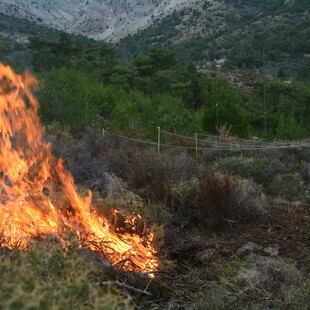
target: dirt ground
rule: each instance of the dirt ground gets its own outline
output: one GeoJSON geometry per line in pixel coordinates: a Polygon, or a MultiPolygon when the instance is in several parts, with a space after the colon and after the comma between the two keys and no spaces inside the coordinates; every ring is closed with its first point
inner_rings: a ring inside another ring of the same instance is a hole
{"type": "MultiPolygon", "coordinates": [[[[310,209],[306,204],[292,203],[271,202],[266,214],[260,222],[248,224],[239,224],[230,222],[225,229],[203,234],[199,231],[189,233],[190,236],[184,237],[184,241],[170,246],[169,250],[172,258],[178,261],[173,275],[165,275],[164,278],[167,286],[171,288],[171,300],[161,309],[214,309],[244,309],[245,305],[251,301],[251,297],[240,306],[237,302],[239,297],[228,305],[211,306],[209,298],[220,299],[229,298],[233,295],[222,295],[228,284],[221,283],[221,275],[228,262],[234,259],[246,260],[249,253],[244,256],[240,255],[239,249],[248,244],[255,244],[256,248],[252,254],[265,260],[274,259],[279,262],[286,262],[298,270],[302,270],[306,264],[309,265],[310,259],[310,209]],[[214,287],[218,290],[218,296],[212,296],[214,287]],[[275,249],[275,252],[268,253],[268,249],[275,249]]],[[[270,292],[263,297],[258,296],[256,301],[259,305],[257,309],[277,309],[267,304],[273,297],[270,292]]],[[[282,301],[280,308],[287,304],[282,301]]],[[[285,309],[297,309],[288,307],[285,309]]],[[[248,309],[252,309],[250,305],[248,309]]]]}
{"type": "Polygon", "coordinates": [[[281,256],[289,258],[299,266],[306,260],[310,258],[310,206],[299,204],[293,205],[283,204],[279,203],[270,205],[266,215],[260,223],[252,223],[249,225],[238,225],[226,231],[220,232],[217,234],[218,242],[221,248],[225,248],[230,249],[232,253],[236,252],[240,247],[249,242],[253,242],[264,248],[266,247],[279,245],[279,256],[281,256]]]}

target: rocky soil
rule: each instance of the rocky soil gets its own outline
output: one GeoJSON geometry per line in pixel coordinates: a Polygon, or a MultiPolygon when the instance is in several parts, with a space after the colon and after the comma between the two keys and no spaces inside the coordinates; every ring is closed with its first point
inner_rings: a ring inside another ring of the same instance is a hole
{"type": "Polygon", "coordinates": [[[198,68],[198,73],[203,77],[214,80],[216,77],[220,79],[223,78],[228,80],[229,84],[236,88],[238,88],[242,89],[247,93],[251,95],[257,95],[259,87],[258,83],[259,81],[259,77],[254,74],[247,73],[239,71],[240,72],[225,71],[221,70],[216,73],[215,70],[201,67],[203,68],[198,68]]]}

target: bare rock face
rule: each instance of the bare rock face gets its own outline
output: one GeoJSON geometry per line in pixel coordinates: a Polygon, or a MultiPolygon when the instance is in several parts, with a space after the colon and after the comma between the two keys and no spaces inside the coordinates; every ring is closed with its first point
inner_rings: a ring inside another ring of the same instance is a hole
{"type": "Polygon", "coordinates": [[[48,1],[44,0],[1,0],[0,5],[0,12],[9,15],[22,18],[60,30],[77,34],[81,34],[96,39],[101,40],[116,41],[125,36],[151,24],[155,18],[167,14],[189,0],[172,0],[168,1],[162,0],[52,0],[48,1]]]}

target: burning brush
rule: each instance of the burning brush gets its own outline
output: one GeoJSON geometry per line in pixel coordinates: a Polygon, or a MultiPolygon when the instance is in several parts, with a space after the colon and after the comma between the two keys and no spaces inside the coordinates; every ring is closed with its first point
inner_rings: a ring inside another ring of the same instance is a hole
{"type": "Polygon", "coordinates": [[[39,106],[31,91],[31,87],[38,85],[37,80],[27,72],[22,76],[15,74],[10,67],[0,64],[0,229],[1,233],[0,246],[11,249],[16,248],[27,251],[33,239],[42,238],[47,235],[54,236],[64,244],[67,232],[74,233],[82,247],[88,248],[99,253],[102,257],[113,265],[126,270],[146,273],[154,271],[159,267],[155,251],[151,244],[153,237],[152,233],[147,234],[147,238],[140,235],[113,230],[107,219],[98,215],[91,205],[91,191],[85,199],[78,194],[71,174],[64,168],[62,160],[58,160],[51,154],[51,145],[45,142],[42,137],[43,129],[37,113],[39,106]]]}

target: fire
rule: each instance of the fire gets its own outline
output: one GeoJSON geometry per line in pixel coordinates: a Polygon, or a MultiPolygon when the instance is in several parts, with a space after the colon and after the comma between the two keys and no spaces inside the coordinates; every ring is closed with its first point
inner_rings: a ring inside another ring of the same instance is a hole
{"type": "Polygon", "coordinates": [[[105,260],[116,266],[121,266],[126,270],[148,273],[158,268],[157,254],[151,244],[154,235],[150,233],[145,238],[137,234],[118,233],[112,229],[106,218],[98,216],[91,206],[91,191],[85,199],[78,194],[71,174],[64,168],[62,160],[58,160],[51,154],[51,146],[42,139],[43,129],[37,113],[39,106],[31,91],[32,87],[38,84],[37,80],[27,72],[23,76],[15,74],[11,68],[0,63],[0,247],[15,248],[22,250],[27,250],[34,239],[54,236],[61,242],[65,242],[66,233],[71,232],[76,235],[82,247],[86,247],[101,254],[105,260]]]}

